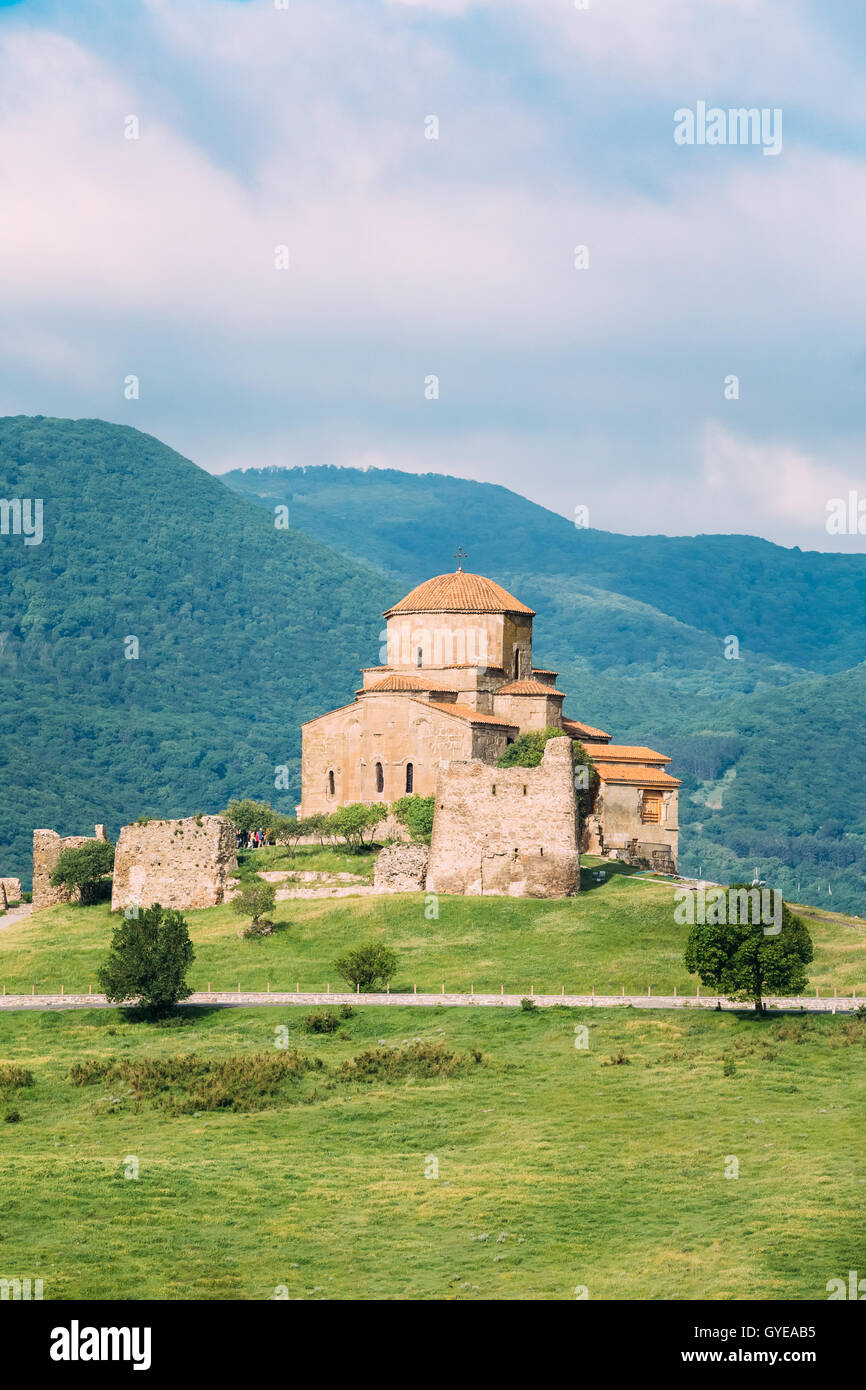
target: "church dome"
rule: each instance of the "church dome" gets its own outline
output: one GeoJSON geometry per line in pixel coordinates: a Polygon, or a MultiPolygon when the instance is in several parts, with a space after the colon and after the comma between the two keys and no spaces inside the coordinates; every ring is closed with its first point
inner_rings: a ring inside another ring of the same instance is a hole
{"type": "Polygon", "coordinates": [[[401,613],[504,613],[534,616],[534,611],[509,594],[502,586],[488,578],[459,570],[455,572],[433,577],[419,585],[383,615],[385,619],[401,613]]]}

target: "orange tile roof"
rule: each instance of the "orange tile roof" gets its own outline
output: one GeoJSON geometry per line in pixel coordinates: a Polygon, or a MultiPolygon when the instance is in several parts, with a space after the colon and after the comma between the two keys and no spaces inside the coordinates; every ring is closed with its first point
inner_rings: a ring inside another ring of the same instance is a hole
{"type": "Polygon", "coordinates": [[[406,673],[392,673],[359,692],[366,694],[372,691],[379,692],[395,692],[420,690],[441,691],[452,691],[456,688],[422,676],[406,673]]]}
{"type": "Polygon", "coordinates": [[[564,731],[582,740],[587,738],[608,742],[611,736],[604,731],[594,728],[579,721],[563,718],[562,722],[564,731]]]}
{"type": "Polygon", "coordinates": [[[503,587],[488,578],[460,571],[434,577],[419,585],[384,614],[386,618],[397,613],[454,612],[495,613],[516,613],[534,616],[534,611],[509,594],[503,587]]]}
{"type": "Polygon", "coordinates": [[[518,728],[518,726],[495,715],[480,712],[459,703],[447,703],[416,701],[416,702],[445,713],[451,714],[473,723],[496,725],[505,728],[518,728]]]}
{"type": "Polygon", "coordinates": [[[540,695],[564,697],[564,693],[556,690],[553,686],[531,679],[519,679],[504,686],[495,692],[496,695],[540,695]]]}
{"type": "Polygon", "coordinates": [[[647,747],[639,746],[617,745],[600,743],[595,745],[590,741],[584,745],[593,759],[621,763],[669,763],[671,758],[647,747]]]}
{"type": "Polygon", "coordinates": [[[559,672],[543,668],[536,668],[532,667],[532,675],[547,675],[558,676],[559,672]]]}
{"type": "Polygon", "coordinates": [[[681,785],[680,781],[661,769],[631,764],[611,763],[596,763],[596,769],[599,779],[604,782],[617,782],[656,787],[677,787],[681,785]]]}

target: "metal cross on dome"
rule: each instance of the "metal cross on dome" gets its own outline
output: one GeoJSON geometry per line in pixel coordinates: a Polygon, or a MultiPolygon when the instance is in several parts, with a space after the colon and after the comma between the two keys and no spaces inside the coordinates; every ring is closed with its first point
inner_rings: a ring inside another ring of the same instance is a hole
{"type": "Polygon", "coordinates": [[[458,572],[462,571],[462,561],[469,558],[467,554],[463,550],[462,546],[458,546],[458,551],[454,553],[453,559],[454,558],[458,560],[457,570],[458,572]]]}

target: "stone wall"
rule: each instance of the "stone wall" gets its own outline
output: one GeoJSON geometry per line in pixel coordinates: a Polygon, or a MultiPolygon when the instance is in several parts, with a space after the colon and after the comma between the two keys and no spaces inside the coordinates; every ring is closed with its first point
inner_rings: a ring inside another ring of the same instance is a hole
{"type": "Polygon", "coordinates": [[[181,909],[203,908],[222,904],[231,872],[237,868],[235,827],[223,816],[206,815],[177,820],[164,820],[128,825],[121,830],[116,849],[111,910],[124,909],[133,905],[148,907],[157,902],[166,908],[181,909]]]}
{"type": "Polygon", "coordinates": [[[426,887],[428,892],[477,895],[486,894],[538,897],[567,897],[579,891],[580,877],[577,818],[570,738],[550,739],[539,767],[498,769],[477,761],[454,763],[440,770],[426,887]]]}
{"type": "Polygon", "coordinates": [[[22,895],[22,886],[19,878],[5,877],[7,878],[0,878],[0,887],[4,891],[7,905],[11,902],[21,901],[22,895]]]}
{"type": "Polygon", "coordinates": [[[381,850],[375,866],[374,887],[377,892],[415,892],[424,890],[430,849],[424,844],[404,843],[387,846],[381,850]]]}
{"type": "Polygon", "coordinates": [[[77,836],[61,837],[56,831],[49,829],[35,829],[33,833],[33,884],[32,901],[34,910],[71,901],[76,895],[63,887],[53,887],[50,882],[51,875],[63,851],[70,848],[77,848],[93,840],[106,840],[105,826],[95,826],[95,836],[77,836]]]}

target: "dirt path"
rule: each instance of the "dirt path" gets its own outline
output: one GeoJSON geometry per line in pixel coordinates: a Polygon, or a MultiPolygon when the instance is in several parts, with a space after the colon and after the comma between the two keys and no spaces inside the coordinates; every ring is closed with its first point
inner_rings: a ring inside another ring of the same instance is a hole
{"type": "Polygon", "coordinates": [[[29,915],[33,912],[33,904],[23,903],[15,908],[6,910],[4,914],[0,917],[0,930],[16,922],[29,915]]]}
{"type": "MultiPolygon", "coordinates": [[[[518,1007],[526,995],[516,994],[441,993],[369,994],[322,992],[240,992],[194,993],[184,1004],[194,1007],[305,1007],[348,1003],[353,1006],[438,1007],[518,1007]]],[[[721,1009],[727,1011],[749,1010],[753,1006],[712,996],[586,995],[532,995],[538,1007],[631,1007],[662,1010],[685,1009],[721,1009]]],[[[111,1008],[103,995],[31,994],[0,996],[0,1009],[10,1010],[111,1008]]],[[[864,1001],[852,996],[818,998],[805,996],[801,998],[775,998],[765,1000],[769,1012],[852,1013],[864,1001]]]]}

